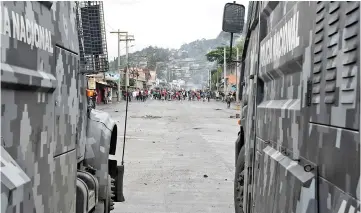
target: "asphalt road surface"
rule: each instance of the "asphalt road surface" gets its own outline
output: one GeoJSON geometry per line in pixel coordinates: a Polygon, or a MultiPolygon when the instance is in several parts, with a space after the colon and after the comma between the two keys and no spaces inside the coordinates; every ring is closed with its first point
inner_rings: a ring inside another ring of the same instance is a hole
{"type": "MultiPolygon", "coordinates": [[[[226,103],[214,102],[164,101],[149,100],[145,102],[130,102],[129,107],[126,140],[125,163],[124,192],[126,201],[122,203],[116,203],[114,213],[168,213],[172,212],[187,213],[204,212],[227,213],[234,212],[233,201],[234,157],[234,145],[239,127],[236,119],[229,117],[237,112],[233,109],[226,109],[226,103]]],[[[125,111],[125,102],[98,107],[110,113],[117,122],[118,126],[118,144],[116,156],[117,160],[121,161],[125,111]]]]}

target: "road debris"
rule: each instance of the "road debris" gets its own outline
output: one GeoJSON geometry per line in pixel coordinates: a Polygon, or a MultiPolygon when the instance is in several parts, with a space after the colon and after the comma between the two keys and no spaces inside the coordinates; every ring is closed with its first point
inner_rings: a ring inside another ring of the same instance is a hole
{"type": "Polygon", "coordinates": [[[131,118],[135,118],[150,119],[158,119],[163,117],[161,116],[156,116],[150,115],[147,115],[143,116],[130,116],[131,118]]]}

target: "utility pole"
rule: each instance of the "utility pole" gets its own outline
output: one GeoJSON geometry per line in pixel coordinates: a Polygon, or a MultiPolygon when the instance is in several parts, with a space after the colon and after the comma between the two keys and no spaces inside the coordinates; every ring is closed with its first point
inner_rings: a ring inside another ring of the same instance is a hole
{"type": "Polygon", "coordinates": [[[226,59],[227,61],[226,56],[226,47],[224,47],[224,91],[225,95],[227,91],[226,90],[226,68],[227,70],[226,65],[227,67],[226,63],[226,59]]]}
{"type": "Polygon", "coordinates": [[[118,31],[114,32],[109,32],[113,34],[113,33],[117,34],[118,38],[118,68],[117,66],[119,76],[118,81],[118,103],[121,99],[121,91],[120,93],[121,89],[120,90],[121,86],[120,85],[121,81],[120,77],[121,75],[120,68],[121,64],[120,59],[120,44],[121,38],[120,40],[121,34],[128,33],[126,32],[120,32],[119,28],[118,31]]]}
{"type": "Polygon", "coordinates": [[[239,88],[238,79],[239,63],[238,64],[239,58],[239,49],[237,46],[236,53],[236,58],[237,62],[236,63],[236,103],[239,103],[239,88]]]}
{"type": "Polygon", "coordinates": [[[126,43],[126,64],[124,76],[125,82],[125,89],[126,93],[128,93],[129,79],[129,41],[134,41],[134,35],[129,35],[128,32],[124,32],[123,31],[123,35],[125,33],[125,39],[120,39],[120,41],[125,41],[126,43]]]}
{"type": "Polygon", "coordinates": [[[129,46],[128,33],[126,33],[126,40],[125,38],[126,46],[126,65],[125,80],[125,89],[127,94],[128,94],[129,78],[129,46]]]}
{"type": "Polygon", "coordinates": [[[217,73],[216,77],[217,75],[217,83],[216,84],[217,88],[217,92],[219,92],[219,71],[218,70],[219,68],[217,63],[217,70],[216,75],[217,73]]]}
{"type": "Polygon", "coordinates": [[[208,73],[208,82],[209,88],[211,91],[211,71],[209,68],[208,73]]]}

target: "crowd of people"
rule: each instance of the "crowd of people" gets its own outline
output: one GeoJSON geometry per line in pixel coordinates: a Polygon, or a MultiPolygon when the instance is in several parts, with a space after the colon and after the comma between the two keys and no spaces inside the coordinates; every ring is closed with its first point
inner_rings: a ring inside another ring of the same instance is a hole
{"type": "Polygon", "coordinates": [[[143,89],[137,88],[128,91],[128,93],[125,91],[122,92],[123,96],[123,100],[126,100],[126,95],[129,99],[127,100],[131,101],[134,100],[142,102],[146,101],[149,98],[155,100],[175,100],[182,101],[180,100],[197,101],[207,101],[209,102],[211,98],[213,99],[220,100],[227,103],[227,107],[230,107],[231,102],[235,100],[236,96],[235,92],[230,92],[226,94],[222,92],[214,92],[207,90],[196,90],[174,89],[169,89],[161,88],[153,89],[147,90],[149,89],[143,89]]]}
{"type": "Polygon", "coordinates": [[[179,90],[173,89],[155,89],[151,91],[152,99],[159,100],[180,100],[178,101],[185,100],[190,100],[188,101],[196,100],[200,101],[201,100],[205,101],[209,101],[211,97],[211,93],[208,91],[197,90],[193,90],[177,89],[179,90]]]}
{"type": "Polygon", "coordinates": [[[123,96],[123,100],[126,100],[126,96],[128,96],[130,103],[133,99],[134,100],[142,102],[146,101],[149,95],[149,91],[150,90],[146,89],[134,88],[136,89],[128,90],[128,93],[125,91],[122,92],[123,96]]]}

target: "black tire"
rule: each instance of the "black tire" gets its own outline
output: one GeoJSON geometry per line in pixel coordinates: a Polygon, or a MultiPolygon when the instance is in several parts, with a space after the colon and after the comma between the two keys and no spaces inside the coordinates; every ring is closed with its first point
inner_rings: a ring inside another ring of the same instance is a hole
{"type": "Polygon", "coordinates": [[[114,184],[114,180],[109,174],[108,176],[108,197],[106,201],[105,199],[104,206],[104,213],[110,213],[114,208],[114,201],[112,199],[114,195],[113,192],[114,187],[113,189],[112,185],[114,184]]]}
{"type": "Polygon", "coordinates": [[[234,184],[234,199],[235,213],[243,213],[243,209],[244,191],[243,187],[244,183],[245,163],[245,149],[244,145],[241,149],[237,159],[236,166],[234,184]]]}

